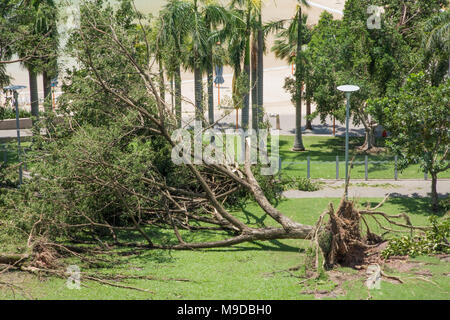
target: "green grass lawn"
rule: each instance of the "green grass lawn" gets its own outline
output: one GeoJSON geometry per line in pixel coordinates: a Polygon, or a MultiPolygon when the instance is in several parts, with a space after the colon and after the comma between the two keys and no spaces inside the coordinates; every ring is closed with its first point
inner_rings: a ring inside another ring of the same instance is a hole
{"type": "MultiPolygon", "coordinates": [[[[341,179],[345,176],[345,139],[341,137],[332,137],[304,136],[303,140],[306,152],[294,152],[291,150],[294,142],[294,136],[280,136],[280,156],[282,160],[282,174],[298,177],[307,177],[307,158],[309,155],[311,162],[311,178],[316,179],[336,179],[336,156],[339,156],[339,175],[341,179]],[[299,164],[293,164],[288,162],[303,162],[299,164]]],[[[369,163],[368,170],[369,179],[394,179],[394,156],[387,153],[376,155],[369,155],[368,158],[369,163]],[[387,161],[390,163],[370,163],[373,162],[382,162],[387,161]]],[[[398,179],[423,179],[424,175],[418,165],[413,165],[398,173],[398,179]]],[[[365,179],[365,174],[364,155],[356,155],[354,167],[351,174],[353,179],[365,179]]],[[[350,160],[353,157],[355,148],[363,144],[363,139],[358,137],[350,137],[350,160]]],[[[450,170],[439,174],[439,178],[450,178],[450,170]]],[[[383,146],[383,141],[379,138],[378,145],[383,146]]]]}
{"type": "MultiPolygon", "coordinates": [[[[69,263],[79,264],[84,271],[153,276],[157,278],[188,278],[190,282],[174,281],[129,280],[126,284],[153,291],[153,294],[112,287],[90,282],[82,282],[88,287],[83,287],[79,290],[69,290],[62,279],[51,278],[40,281],[27,275],[12,272],[8,276],[27,289],[33,298],[42,299],[314,299],[314,294],[308,293],[310,289],[331,290],[335,285],[331,279],[320,279],[309,283],[299,284],[298,272],[291,274],[282,271],[302,263],[305,257],[305,251],[309,246],[309,242],[302,240],[283,240],[247,243],[228,248],[188,251],[176,251],[148,250],[137,256],[121,256],[118,262],[108,268],[87,270],[81,263],[73,260],[69,263]]],[[[370,290],[373,299],[448,299],[450,290],[449,263],[440,261],[437,257],[420,257],[413,259],[421,263],[421,270],[426,269],[433,274],[424,280],[414,276],[414,269],[408,273],[389,270],[389,274],[400,276],[405,284],[395,284],[383,281],[380,290],[370,290]]],[[[331,200],[336,206],[340,199],[291,199],[281,201],[278,205],[279,209],[297,221],[307,224],[313,224],[331,200]]],[[[394,214],[402,212],[410,213],[413,224],[421,225],[426,224],[430,212],[428,199],[399,199],[395,198],[388,201],[382,209],[386,212],[394,214]]],[[[364,285],[365,277],[363,275],[342,283],[343,292],[337,299],[367,299],[368,291],[364,285]]],[[[254,204],[250,204],[235,214],[252,225],[273,225],[272,221],[254,204]]],[[[190,237],[185,235],[186,241],[211,240],[227,236],[202,232],[190,237]]],[[[155,230],[154,236],[155,242],[173,242],[175,238],[170,230],[162,232],[155,230]]],[[[0,299],[10,299],[14,297],[10,291],[0,289],[0,299]]],[[[350,275],[355,274],[355,270],[341,267],[339,270],[350,275]]],[[[361,206],[366,202],[377,203],[382,199],[361,199],[361,206]]],[[[23,298],[16,292],[15,298],[23,298]]]]}
{"type": "MultiPolygon", "coordinates": [[[[12,142],[8,143],[0,144],[0,163],[2,163],[6,160],[7,163],[16,163],[18,160],[17,143],[10,143],[12,142]]],[[[22,150],[27,149],[31,147],[32,143],[26,141],[21,143],[21,146],[22,150]]]]}

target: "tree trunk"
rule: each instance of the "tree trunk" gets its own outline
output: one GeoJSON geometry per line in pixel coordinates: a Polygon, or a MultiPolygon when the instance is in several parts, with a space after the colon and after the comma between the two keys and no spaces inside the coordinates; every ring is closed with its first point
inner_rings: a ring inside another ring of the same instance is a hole
{"type": "Polygon", "coordinates": [[[252,42],[251,55],[251,89],[252,97],[251,95],[252,113],[252,129],[257,130],[258,128],[258,89],[257,84],[258,82],[257,77],[258,51],[257,42],[257,38],[255,34],[253,34],[252,42]]]}
{"type": "Polygon", "coordinates": [[[213,124],[215,120],[214,113],[214,77],[213,70],[212,51],[209,57],[209,62],[207,70],[207,77],[208,97],[208,114],[209,124],[213,124]]]}
{"type": "Polygon", "coordinates": [[[195,66],[194,71],[195,93],[195,119],[199,121],[203,121],[203,95],[202,76],[202,72],[200,68],[195,66]]]}
{"type": "Polygon", "coordinates": [[[255,241],[262,241],[280,239],[310,239],[315,227],[307,225],[302,225],[298,224],[298,225],[288,230],[281,228],[271,228],[271,227],[256,229],[252,229],[235,237],[223,240],[208,242],[186,243],[182,243],[170,246],[158,245],[154,245],[153,248],[158,249],[168,249],[177,250],[209,248],[226,247],[246,242],[255,241]]]}
{"type": "Polygon", "coordinates": [[[178,127],[181,127],[182,123],[182,108],[181,87],[181,68],[179,64],[176,68],[174,76],[176,78],[174,79],[175,85],[175,108],[176,118],[178,123],[178,127]]]}
{"type": "Polygon", "coordinates": [[[174,90],[175,92],[174,83],[174,75],[172,75],[174,74],[170,75],[170,80],[171,102],[171,108],[173,114],[175,109],[174,96],[174,90]]]}
{"type": "MultiPolygon", "coordinates": [[[[43,80],[44,98],[44,107],[47,107],[52,104],[51,84],[51,78],[48,73],[47,71],[43,71],[42,78],[43,76],[43,80]]],[[[48,108],[46,108],[46,111],[49,111],[48,108]]]]}
{"type": "MultiPolygon", "coordinates": [[[[208,121],[211,126],[215,122],[214,111],[214,73],[213,68],[214,70],[213,53],[213,46],[209,44],[208,51],[209,49],[207,60],[208,58],[206,70],[207,74],[207,80],[208,102],[208,121]]],[[[208,17],[206,21],[207,29],[211,35],[212,31],[213,32],[211,24],[208,17]]]]}
{"type": "Polygon", "coordinates": [[[437,212],[439,208],[439,202],[437,190],[437,174],[435,173],[431,173],[432,181],[431,190],[432,206],[432,210],[435,212],[437,212]]]}
{"type": "Polygon", "coordinates": [[[365,140],[364,144],[360,147],[360,150],[364,151],[368,151],[375,147],[376,147],[376,143],[374,129],[375,128],[367,126],[366,128],[365,135],[365,140]]]}
{"type": "Polygon", "coordinates": [[[302,54],[301,50],[302,44],[302,15],[301,6],[298,6],[298,12],[297,16],[298,22],[297,30],[298,34],[297,50],[296,61],[296,97],[297,95],[296,104],[296,119],[295,138],[294,145],[292,151],[303,151],[305,150],[302,139],[301,125],[302,109],[302,89],[303,75],[302,54]]]}
{"type": "Polygon", "coordinates": [[[165,84],[164,73],[164,69],[161,56],[158,57],[159,69],[159,83],[161,100],[164,102],[165,102],[165,84]]]}
{"type": "MultiPolygon", "coordinates": [[[[250,25],[249,27],[250,19],[250,13],[248,13],[247,18],[246,44],[245,50],[244,65],[244,69],[245,83],[247,87],[250,82],[250,25]]],[[[247,129],[249,124],[249,92],[245,92],[243,98],[243,105],[241,117],[241,125],[243,129],[247,129]]]]}
{"type": "Polygon", "coordinates": [[[30,97],[31,107],[31,113],[33,117],[39,118],[39,102],[38,91],[37,76],[36,72],[35,72],[30,68],[29,70],[28,68],[29,76],[30,97]]]}
{"type": "Polygon", "coordinates": [[[239,94],[237,86],[237,79],[240,77],[241,73],[241,66],[239,65],[235,65],[234,68],[233,72],[232,87],[232,93],[233,105],[235,109],[240,108],[241,106],[242,100],[238,99],[239,98],[239,94]]]}
{"type": "Polygon", "coordinates": [[[307,118],[306,121],[306,125],[305,129],[309,130],[313,130],[312,125],[312,123],[310,119],[309,118],[311,114],[311,98],[309,97],[307,97],[306,102],[306,114],[307,118]]]}
{"type": "Polygon", "coordinates": [[[258,63],[257,70],[257,122],[258,120],[257,128],[259,128],[259,124],[263,122],[264,112],[263,104],[264,100],[263,98],[264,90],[263,86],[264,74],[264,39],[262,27],[262,15],[260,10],[259,16],[258,37],[258,50],[257,65],[258,63]]]}
{"type": "Polygon", "coordinates": [[[16,266],[20,265],[20,262],[25,262],[29,257],[29,255],[27,254],[6,254],[0,253],[0,264],[12,265],[16,265],[16,266]]]}

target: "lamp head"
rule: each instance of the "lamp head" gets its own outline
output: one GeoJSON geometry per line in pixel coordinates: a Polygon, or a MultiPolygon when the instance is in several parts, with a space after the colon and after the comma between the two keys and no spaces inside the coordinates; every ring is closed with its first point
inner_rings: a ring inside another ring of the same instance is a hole
{"type": "Polygon", "coordinates": [[[343,85],[336,88],[339,89],[337,90],[347,93],[355,92],[361,89],[358,86],[354,85],[343,85]]]}
{"type": "Polygon", "coordinates": [[[4,87],[3,88],[4,90],[8,90],[15,91],[27,88],[26,86],[20,85],[12,85],[4,87]]]}

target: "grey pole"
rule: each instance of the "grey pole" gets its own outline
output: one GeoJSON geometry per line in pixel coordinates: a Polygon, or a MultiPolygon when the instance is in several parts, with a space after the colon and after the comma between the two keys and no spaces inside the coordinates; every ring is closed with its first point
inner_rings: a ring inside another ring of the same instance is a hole
{"type": "MultiPolygon", "coordinates": [[[[349,133],[350,103],[350,99],[351,93],[359,90],[361,88],[357,87],[359,86],[349,85],[338,86],[338,90],[346,93],[347,102],[346,109],[346,129],[345,150],[345,160],[346,164],[345,169],[345,178],[346,184],[348,180],[348,176],[349,152],[349,133]]],[[[347,200],[348,196],[346,192],[345,197],[347,200]]]]}
{"type": "MultiPolygon", "coordinates": [[[[13,93],[15,105],[16,119],[17,136],[18,150],[18,160],[20,164],[21,158],[21,151],[20,128],[19,112],[18,103],[18,93],[15,89],[13,92],[13,93]]],[[[22,165],[20,165],[19,168],[19,187],[22,183],[22,178],[23,174],[22,169],[22,165]]]]}
{"type": "Polygon", "coordinates": [[[348,179],[348,175],[349,149],[349,120],[350,114],[349,116],[350,110],[350,98],[351,94],[350,92],[346,92],[347,103],[346,108],[346,128],[345,147],[345,164],[346,162],[345,169],[345,180],[347,183],[348,179]]]}
{"type": "MultiPolygon", "coordinates": [[[[15,107],[16,117],[17,139],[18,145],[18,158],[19,164],[21,161],[21,151],[20,130],[19,110],[18,103],[18,94],[17,90],[20,90],[26,88],[26,86],[16,85],[13,85],[2,88],[5,90],[9,90],[13,92],[14,103],[15,107]]],[[[23,174],[22,170],[22,166],[20,163],[19,170],[19,188],[22,183],[22,178],[23,174]]]]}
{"type": "Polygon", "coordinates": [[[307,179],[310,179],[311,175],[310,174],[310,157],[308,154],[307,159],[307,179]]]}
{"type": "Polygon", "coordinates": [[[368,181],[368,157],[369,156],[365,155],[365,180],[368,181]]]}
{"type": "Polygon", "coordinates": [[[336,180],[339,180],[339,156],[336,156],[336,180]]]}

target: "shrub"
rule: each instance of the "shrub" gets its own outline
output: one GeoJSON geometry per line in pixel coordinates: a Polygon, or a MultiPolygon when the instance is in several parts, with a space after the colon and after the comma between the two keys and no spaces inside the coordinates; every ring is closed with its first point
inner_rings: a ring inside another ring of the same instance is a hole
{"type": "MultiPolygon", "coordinates": [[[[0,120],[9,119],[15,119],[16,117],[15,109],[11,108],[6,108],[0,107],[0,120]]],[[[21,109],[19,109],[19,117],[22,118],[27,118],[31,117],[31,113],[29,111],[21,109]]]]}
{"type": "Polygon", "coordinates": [[[294,189],[297,190],[310,192],[317,191],[321,189],[320,184],[319,182],[315,182],[310,179],[306,178],[291,177],[287,177],[287,178],[282,179],[282,183],[284,191],[285,190],[290,190],[294,189]]]}
{"type": "Polygon", "coordinates": [[[432,226],[430,230],[426,232],[424,236],[407,236],[391,239],[386,249],[382,251],[382,257],[386,259],[392,256],[405,256],[407,255],[412,257],[421,255],[441,253],[450,253],[450,247],[448,239],[450,235],[450,217],[445,217],[440,223],[435,215],[429,218],[429,220],[432,226]]]}

